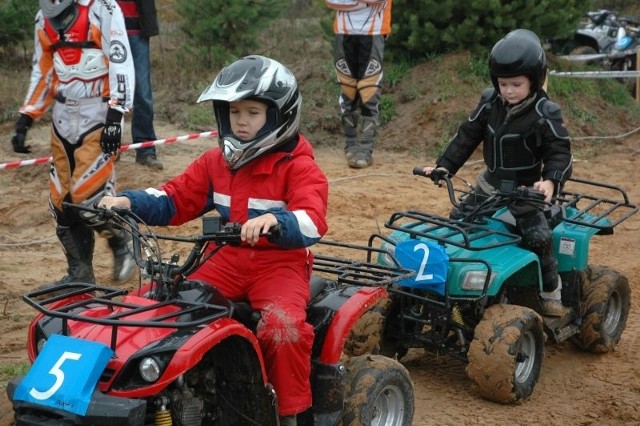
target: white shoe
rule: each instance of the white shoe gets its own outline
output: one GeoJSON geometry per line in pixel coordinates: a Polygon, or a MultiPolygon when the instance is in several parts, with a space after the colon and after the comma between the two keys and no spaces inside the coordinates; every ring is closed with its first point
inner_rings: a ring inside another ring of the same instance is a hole
{"type": "Polygon", "coordinates": [[[541,292],[540,296],[542,300],[543,315],[557,317],[562,317],[570,312],[570,308],[565,307],[562,303],[561,294],[562,286],[562,282],[560,276],[558,276],[558,284],[556,288],[551,292],[541,292]]]}

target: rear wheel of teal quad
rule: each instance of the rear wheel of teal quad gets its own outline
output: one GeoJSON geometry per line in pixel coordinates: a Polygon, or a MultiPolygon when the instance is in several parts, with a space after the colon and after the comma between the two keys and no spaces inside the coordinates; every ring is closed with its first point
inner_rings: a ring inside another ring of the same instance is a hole
{"type": "Polygon", "coordinates": [[[630,297],[631,291],[626,277],[606,266],[591,266],[587,271],[587,278],[582,280],[581,286],[582,288],[581,311],[582,322],[579,333],[572,340],[576,345],[585,350],[595,353],[603,353],[613,350],[619,341],[624,330],[630,309],[630,297]]]}
{"type": "Polygon", "coordinates": [[[485,312],[482,319],[474,331],[474,338],[469,348],[468,355],[467,375],[478,385],[480,393],[484,398],[501,403],[509,403],[519,401],[531,395],[539,377],[544,354],[544,334],[541,317],[533,310],[522,306],[503,304],[490,306],[485,312]]]}
{"type": "Polygon", "coordinates": [[[379,355],[365,355],[351,358],[345,364],[348,373],[345,378],[345,405],[338,425],[345,426],[367,425],[378,426],[411,426],[414,412],[414,388],[408,372],[404,366],[395,360],[379,355]]]}

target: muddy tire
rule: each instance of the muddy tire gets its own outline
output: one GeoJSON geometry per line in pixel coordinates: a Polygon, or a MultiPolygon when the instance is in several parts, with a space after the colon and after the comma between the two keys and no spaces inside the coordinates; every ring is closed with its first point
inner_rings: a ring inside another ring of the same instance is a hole
{"type": "Polygon", "coordinates": [[[365,355],[352,358],[346,362],[347,374],[345,378],[345,406],[338,425],[345,426],[376,425],[399,426],[411,426],[414,412],[414,388],[408,372],[400,363],[390,358],[378,355],[365,355]]]}
{"type": "Polygon", "coordinates": [[[591,266],[586,274],[588,278],[583,280],[581,284],[582,288],[581,313],[582,321],[580,332],[572,341],[581,349],[595,353],[603,353],[613,350],[618,342],[625,327],[630,309],[630,295],[631,291],[626,277],[605,266],[591,266]]]}
{"type": "Polygon", "coordinates": [[[485,312],[482,319],[476,328],[468,353],[467,375],[478,385],[481,394],[484,398],[501,403],[512,403],[523,399],[531,395],[539,377],[544,355],[544,334],[541,317],[534,311],[528,308],[515,305],[502,304],[489,307],[485,312]]]}
{"type": "Polygon", "coordinates": [[[368,354],[377,354],[379,351],[380,343],[384,322],[384,318],[389,300],[387,299],[380,299],[377,303],[364,313],[353,326],[343,348],[343,354],[349,357],[358,356],[368,354]]]}

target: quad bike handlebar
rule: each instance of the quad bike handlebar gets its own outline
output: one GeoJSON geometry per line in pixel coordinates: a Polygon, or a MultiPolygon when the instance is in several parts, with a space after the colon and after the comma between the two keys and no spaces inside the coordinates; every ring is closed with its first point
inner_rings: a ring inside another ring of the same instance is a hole
{"type": "Polygon", "coordinates": [[[472,221],[477,219],[482,216],[492,214],[498,209],[514,202],[525,202],[538,204],[542,207],[551,204],[546,202],[544,193],[531,187],[513,185],[493,191],[492,193],[484,197],[478,194],[473,193],[473,186],[467,182],[463,180],[470,190],[464,190],[456,188],[452,180],[455,176],[443,168],[435,168],[428,174],[424,172],[424,167],[413,167],[413,174],[429,178],[438,186],[446,186],[449,198],[453,207],[456,208],[466,221],[472,221]],[[464,211],[460,208],[461,197],[472,196],[483,199],[471,209],[464,211]]]}
{"type": "Polygon", "coordinates": [[[467,188],[455,188],[451,173],[443,169],[435,169],[436,173],[426,174],[423,167],[415,167],[412,174],[428,177],[439,186],[446,185],[450,202],[457,211],[456,217],[444,217],[436,213],[422,210],[395,211],[384,225],[390,229],[411,234],[413,238],[427,238],[473,251],[484,250],[505,245],[519,243],[521,238],[518,234],[499,230],[494,227],[487,226],[487,220],[508,203],[524,201],[549,206],[549,214],[554,217],[554,223],[564,222],[569,226],[593,228],[600,235],[613,234],[613,228],[639,211],[637,205],[630,203],[625,191],[616,186],[577,178],[569,178],[561,190],[548,204],[540,192],[528,187],[516,187],[509,190],[497,190],[468,209],[460,209],[459,199],[466,196],[475,196],[472,185],[462,179],[467,188]],[[487,238],[494,233],[497,239],[487,238]]]}
{"type": "MultiPolygon", "coordinates": [[[[77,210],[97,221],[108,221],[116,228],[128,233],[132,240],[131,253],[138,265],[151,281],[149,289],[143,297],[156,303],[123,301],[122,297],[128,295],[128,290],[81,282],[72,282],[41,287],[23,296],[24,301],[46,316],[61,319],[65,335],[67,328],[67,321],[72,320],[112,327],[112,347],[115,347],[117,331],[120,326],[170,328],[188,328],[211,322],[218,318],[230,316],[232,311],[229,306],[211,302],[193,301],[180,295],[186,281],[186,277],[225,245],[241,245],[241,225],[237,223],[221,224],[218,217],[203,217],[203,233],[186,237],[156,234],[138,217],[130,209],[93,207],[64,202],[65,207],[77,210]],[[180,265],[177,253],[167,259],[160,246],[159,240],[168,240],[193,244],[185,260],[180,265]],[[86,309],[101,307],[105,309],[105,315],[98,317],[83,314],[86,309]],[[210,243],[216,244],[213,249],[207,250],[210,243]],[[146,230],[141,232],[141,225],[146,230]]],[[[281,232],[278,226],[261,236],[276,237],[281,232]]]]}
{"type": "MultiPolygon", "coordinates": [[[[201,260],[207,246],[210,242],[216,245],[215,252],[225,245],[241,245],[241,224],[233,222],[222,224],[219,217],[203,217],[203,230],[201,234],[189,236],[177,236],[156,234],[137,216],[130,209],[117,207],[109,208],[97,206],[92,207],[64,202],[65,207],[75,209],[95,216],[98,220],[109,221],[116,227],[131,235],[133,242],[133,251],[132,255],[140,267],[157,280],[165,282],[172,282],[178,277],[183,277],[193,272],[202,264],[201,260]],[[173,255],[170,260],[163,259],[163,255],[158,244],[159,239],[194,244],[182,265],[178,264],[179,256],[173,255]],[[139,224],[143,224],[147,232],[141,232],[139,224]]],[[[274,226],[266,233],[262,233],[260,237],[275,238],[281,234],[280,226],[274,226]]]]}

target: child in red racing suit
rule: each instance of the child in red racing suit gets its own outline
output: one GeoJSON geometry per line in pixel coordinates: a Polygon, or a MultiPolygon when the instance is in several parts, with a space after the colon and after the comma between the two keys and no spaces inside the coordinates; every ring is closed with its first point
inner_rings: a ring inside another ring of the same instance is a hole
{"type": "Polygon", "coordinates": [[[314,335],[312,326],[306,322],[306,307],[310,297],[309,284],[313,255],[307,248],[318,241],[327,231],[326,217],[328,197],[328,181],[315,161],[311,144],[298,133],[301,113],[301,99],[295,78],[289,70],[276,61],[260,56],[248,56],[237,61],[222,70],[197,102],[212,101],[218,127],[219,145],[198,157],[184,172],[157,189],[124,191],[119,197],[104,197],[100,203],[109,208],[114,206],[130,208],[147,223],[153,225],[180,225],[215,209],[224,222],[242,222],[241,236],[243,243],[239,246],[226,246],[188,278],[213,284],[231,300],[248,300],[253,308],[262,312],[257,333],[267,368],[267,376],[277,392],[281,422],[295,425],[295,415],[311,407],[310,360],[314,335]],[[280,236],[267,239],[259,235],[278,224],[282,231],[280,236]]]}

